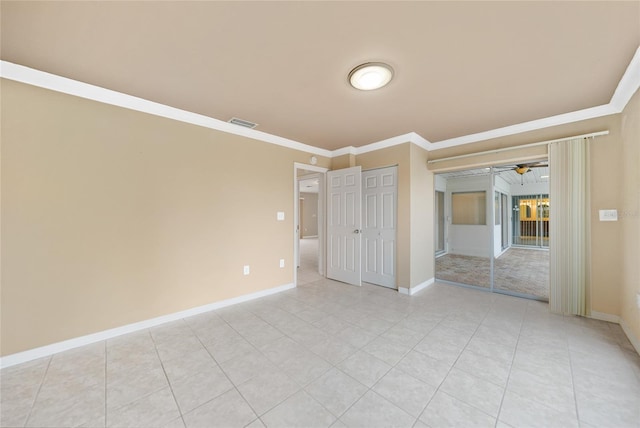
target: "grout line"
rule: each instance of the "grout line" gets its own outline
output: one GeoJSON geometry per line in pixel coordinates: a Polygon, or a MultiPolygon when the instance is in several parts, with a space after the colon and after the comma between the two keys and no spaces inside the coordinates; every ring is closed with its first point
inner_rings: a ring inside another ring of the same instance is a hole
{"type": "MultiPolygon", "coordinates": [[[[209,355],[216,364],[222,373],[233,387],[233,388],[227,390],[215,397],[197,406],[193,409],[186,413],[192,412],[198,408],[207,404],[208,403],[213,401],[223,395],[234,389],[241,397],[245,401],[256,417],[251,423],[256,420],[260,420],[260,416],[249,402],[244,396],[238,388],[236,384],[231,380],[227,373],[215,357],[211,353],[210,351],[202,341],[200,337],[191,326],[187,321],[186,323],[188,327],[209,355]]],[[[213,311],[219,319],[241,336],[242,336],[245,341],[247,340],[229,324],[228,321],[215,312],[218,311],[213,311]]],[[[248,341],[247,342],[257,350],[253,344],[248,341]]],[[[183,422],[184,424],[184,417],[183,422]]]]}
{"type": "MultiPolygon", "coordinates": [[[[491,303],[484,316],[480,322],[478,323],[471,336],[463,348],[458,354],[455,361],[451,365],[447,373],[439,384],[431,397],[427,403],[418,417],[418,421],[420,419],[434,398],[440,390],[441,387],[444,383],[459,359],[461,355],[462,355],[477,332],[477,331],[487,317],[490,311],[494,304],[494,301],[492,297],[491,303]]],[[[488,415],[485,411],[480,409],[475,406],[453,397],[453,398],[462,402],[488,415]]],[[[446,317],[434,327],[434,329],[438,326],[447,318],[452,315],[450,310],[446,317]]],[[[495,418],[497,423],[499,412],[495,418]]],[[[442,392],[446,394],[443,390],[442,392]]]]}
{"type": "Polygon", "coordinates": [[[107,411],[108,407],[107,403],[108,397],[107,393],[108,391],[107,387],[108,385],[108,365],[107,367],[108,361],[108,341],[104,339],[104,356],[105,360],[104,367],[104,426],[107,427],[107,411]]]}
{"type": "Polygon", "coordinates": [[[507,380],[504,387],[503,394],[498,411],[496,418],[496,427],[499,419],[506,394],[509,385],[511,373],[517,353],[523,326],[526,315],[529,310],[529,305],[527,302],[523,316],[520,323],[520,327],[518,332],[518,336],[514,350],[512,358],[507,377],[507,380]]]}
{"type": "Polygon", "coordinates": [[[42,379],[35,395],[31,406],[28,414],[24,422],[24,426],[27,426],[29,420],[31,416],[38,398],[41,391],[53,358],[53,356],[50,356],[48,361],[47,366],[42,377],[42,379]]]}
{"type": "MultiPolygon", "coordinates": [[[[173,386],[172,386],[165,369],[164,364],[161,357],[160,357],[156,342],[149,328],[148,333],[154,346],[155,352],[156,350],[156,355],[160,363],[168,385],[172,394],[173,399],[181,418],[182,418],[182,411],[178,403],[173,390],[173,386]]],[[[160,388],[155,392],[165,389],[164,388],[160,388]]],[[[186,324],[187,324],[184,319],[180,319],[186,324]]],[[[145,396],[152,395],[148,394],[145,396]]],[[[170,420],[166,422],[170,422],[170,420]]],[[[140,401],[139,400],[134,401],[140,401]]],[[[184,419],[183,422],[184,424],[184,419]]]]}

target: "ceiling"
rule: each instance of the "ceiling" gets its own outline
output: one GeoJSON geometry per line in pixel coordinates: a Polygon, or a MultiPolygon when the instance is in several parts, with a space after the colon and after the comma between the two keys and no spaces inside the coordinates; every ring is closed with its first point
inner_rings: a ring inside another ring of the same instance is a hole
{"type": "Polygon", "coordinates": [[[314,179],[309,179],[300,181],[299,184],[299,191],[305,193],[319,193],[319,178],[312,178],[314,179]]]}
{"type": "Polygon", "coordinates": [[[607,104],[640,43],[640,1],[620,2],[109,2],[1,2],[1,58],[7,61],[225,121],[235,117],[258,123],[257,130],[329,150],[350,146],[360,146],[415,131],[431,143],[607,104]],[[395,69],[395,78],[385,89],[362,92],[349,87],[346,77],[351,69],[366,61],[385,61],[395,69]]]}

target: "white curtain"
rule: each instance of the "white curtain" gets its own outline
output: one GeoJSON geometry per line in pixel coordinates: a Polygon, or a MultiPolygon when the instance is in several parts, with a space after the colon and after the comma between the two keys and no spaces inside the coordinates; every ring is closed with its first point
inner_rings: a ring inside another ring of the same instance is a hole
{"type": "Polygon", "coordinates": [[[553,143],[549,144],[550,189],[550,311],[557,313],[581,315],[588,315],[589,267],[589,232],[590,228],[589,201],[589,166],[588,141],[581,138],[553,143]]]}

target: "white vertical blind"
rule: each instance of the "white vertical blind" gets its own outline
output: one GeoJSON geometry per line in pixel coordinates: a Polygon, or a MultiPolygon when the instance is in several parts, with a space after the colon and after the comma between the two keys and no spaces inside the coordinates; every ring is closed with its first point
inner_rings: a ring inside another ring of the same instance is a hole
{"type": "Polygon", "coordinates": [[[587,316],[588,271],[589,219],[588,143],[582,138],[558,142],[549,144],[550,186],[550,300],[550,308],[552,312],[587,316]]]}

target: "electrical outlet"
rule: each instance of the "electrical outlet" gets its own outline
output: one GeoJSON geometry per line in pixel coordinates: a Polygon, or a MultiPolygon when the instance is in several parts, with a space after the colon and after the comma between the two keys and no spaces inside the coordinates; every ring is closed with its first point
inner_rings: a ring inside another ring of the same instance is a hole
{"type": "Polygon", "coordinates": [[[279,267],[282,268],[286,267],[285,266],[285,259],[280,259],[279,263],[279,267]]]}
{"type": "Polygon", "coordinates": [[[249,265],[245,265],[243,269],[243,274],[245,275],[249,275],[250,273],[250,267],[249,265]]]}

